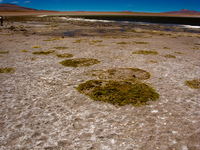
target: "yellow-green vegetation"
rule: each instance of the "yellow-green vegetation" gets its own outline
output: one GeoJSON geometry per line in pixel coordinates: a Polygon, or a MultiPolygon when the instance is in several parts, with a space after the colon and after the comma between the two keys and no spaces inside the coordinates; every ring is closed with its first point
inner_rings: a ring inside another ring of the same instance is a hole
{"type": "Polygon", "coordinates": [[[33,57],[32,58],[28,58],[25,60],[32,60],[33,61],[37,59],[33,57]]]}
{"type": "Polygon", "coordinates": [[[10,52],[4,51],[0,51],[0,54],[6,54],[10,52]]]}
{"type": "Polygon", "coordinates": [[[180,54],[184,54],[180,52],[175,52],[173,53],[180,54]]]}
{"type": "Polygon", "coordinates": [[[186,85],[190,87],[195,89],[199,89],[200,87],[200,79],[195,79],[191,81],[186,81],[186,85]]]}
{"type": "Polygon", "coordinates": [[[142,38],[152,38],[152,36],[142,36],[142,38]]]}
{"type": "Polygon", "coordinates": [[[131,53],[133,54],[137,54],[150,55],[157,55],[159,53],[156,51],[150,51],[144,50],[141,50],[137,51],[131,53]]]}
{"type": "Polygon", "coordinates": [[[62,54],[57,54],[57,57],[66,58],[74,57],[72,56],[74,55],[69,53],[66,53],[62,54]]]}
{"type": "Polygon", "coordinates": [[[31,48],[42,48],[40,46],[36,45],[31,48]]]}
{"type": "Polygon", "coordinates": [[[82,67],[89,66],[100,63],[101,62],[96,59],[86,58],[77,58],[75,59],[71,59],[65,60],[61,62],[60,63],[65,66],[72,67],[82,67]]]}
{"type": "Polygon", "coordinates": [[[119,42],[116,44],[128,44],[130,43],[124,42],[119,42]]]}
{"type": "Polygon", "coordinates": [[[14,73],[16,71],[12,68],[0,68],[0,73],[14,73]]]}
{"type": "Polygon", "coordinates": [[[1,35],[10,35],[10,33],[4,33],[1,35]]]}
{"type": "Polygon", "coordinates": [[[145,79],[149,79],[150,77],[150,73],[144,70],[137,68],[116,68],[116,69],[100,70],[93,70],[87,73],[88,75],[97,76],[101,79],[118,80],[127,80],[131,81],[137,79],[143,80],[145,79]]]}
{"type": "Polygon", "coordinates": [[[170,54],[166,54],[165,56],[164,54],[164,57],[169,58],[176,58],[176,56],[170,54]]]}
{"type": "Polygon", "coordinates": [[[136,30],[127,30],[124,32],[135,32],[136,34],[136,30]]]}
{"type": "Polygon", "coordinates": [[[61,50],[68,49],[68,47],[53,47],[54,49],[61,50]]]}
{"type": "Polygon", "coordinates": [[[171,49],[169,47],[165,47],[162,49],[171,49]]]}
{"type": "Polygon", "coordinates": [[[94,40],[91,42],[96,43],[102,42],[102,40],[94,40]]]}
{"type": "Polygon", "coordinates": [[[100,47],[103,46],[107,46],[105,45],[95,45],[100,47]]]}
{"type": "Polygon", "coordinates": [[[32,54],[42,55],[46,55],[50,54],[54,52],[54,50],[49,50],[51,51],[45,51],[33,52],[32,54]]]}
{"type": "Polygon", "coordinates": [[[58,27],[58,25],[51,25],[51,27],[58,27]]]}
{"type": "Polygon", "coordinates": [[[191,49],[199,50],[199,47],[197,46],[195,46],[191,49]]]}
{"type": "Polygon", "coordinates": [[[136,44],[151,44],[148,42],[133,42],[136,44]]]}
{"type": "Polygon", "coordinates": [[[21,52],[29,52],[26,50],[21,50],[21,52]]]}
{"type": "Polygon", "coordinates": [[[52,39],[48,39],[46,40],[42,40],[45,41],[55,41],[52,39]]]}
{"type": "Polygon", "coordinates": [[[52,39],[42,40],[45,41],[50,41],[59,40],[61,38],[58,37],[56,37],[52,39]]]}
{"type": "Polygon", "coordinates": [[[81,43],[82,41],[82,39],[78,39],[73,43],[81,43]]]}
{"type": "Polygon", "coordinates": [[[135,81],[134,83],[121,81],[114,81],[108,80],[110,81],[100,80],[91,80],[77,86],[77,90],[81,93],[83,93],[87,95],[96,101],[102,101],[110,103],[116,105],[122,106],[130,104],[137,106],[145,105],[148,101],[152,100],[153,101],[159,98],[159,94],[151,87],[144,83],[138,82],[140,81],[135,81]]]}
{"type": "Polygon", "coordinates": [[[32,60],[33,61],[37,59],[33,57],[32,58],[28,58],[25,60],[32,60]]]}

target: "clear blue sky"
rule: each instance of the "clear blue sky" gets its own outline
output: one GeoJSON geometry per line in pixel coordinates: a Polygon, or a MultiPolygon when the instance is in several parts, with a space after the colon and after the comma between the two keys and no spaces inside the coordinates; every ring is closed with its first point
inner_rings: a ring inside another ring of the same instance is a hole
{"type": "Polygon", "coordinates": [[[69,11],[114,11],[121,12],[119,11],[129,10],[135,12],[158,12],[173,11],[180,10],[185,8],[191,10],[199,11],[200,13],[200,0],[0,0],[0,3],[10,3],[15,4],[26,7],[33,8],[41,10],[48,10],[69,11]]]}

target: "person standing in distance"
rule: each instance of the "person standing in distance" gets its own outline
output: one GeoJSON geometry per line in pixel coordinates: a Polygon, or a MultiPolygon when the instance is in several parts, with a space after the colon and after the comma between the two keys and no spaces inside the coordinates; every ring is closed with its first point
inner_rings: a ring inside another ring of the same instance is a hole
{"type": "Polygon", "coordinates": [[[0,21],[2,27],[3,25],[3,16],[0,16],[0,21]]]}

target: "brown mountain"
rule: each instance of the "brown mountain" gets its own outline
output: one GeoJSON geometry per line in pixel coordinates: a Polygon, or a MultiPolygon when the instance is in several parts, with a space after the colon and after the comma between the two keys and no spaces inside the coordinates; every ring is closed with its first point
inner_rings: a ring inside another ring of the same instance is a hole
{"type": "Polygon", "coordinates": [[[29,8],[20,6],[18,5],[6,3],[2,3],[4,4],[0,4],[0,11],[38,11],[35,9],[29,8]]]}
{"type": "Polygon", "coordinates": [[[183,9],[179,11],[176,11],[164,12],[162,13],[169,14],[177,14],[190,15],[200,15],[200,12],[195,11],[193,10],[183,9]]]}

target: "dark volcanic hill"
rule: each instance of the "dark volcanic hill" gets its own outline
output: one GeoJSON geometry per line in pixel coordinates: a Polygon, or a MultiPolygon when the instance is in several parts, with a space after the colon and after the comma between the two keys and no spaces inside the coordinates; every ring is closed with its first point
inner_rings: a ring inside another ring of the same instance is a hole
{"type": "Polygon", "coordinates": [[[0,11],[36,11],[38,10],[30,8],[19,6],[14,4],[4,3],[5,4],[0,4],[0,11]]]}
{"type": "Polygon", "coordinates": [[[170,14],[177,14],[190,15],[200,15],[200,12],[195,11],[193,10],[183,9],[179,11],[163,12],[163,13],[170,14]]]}

